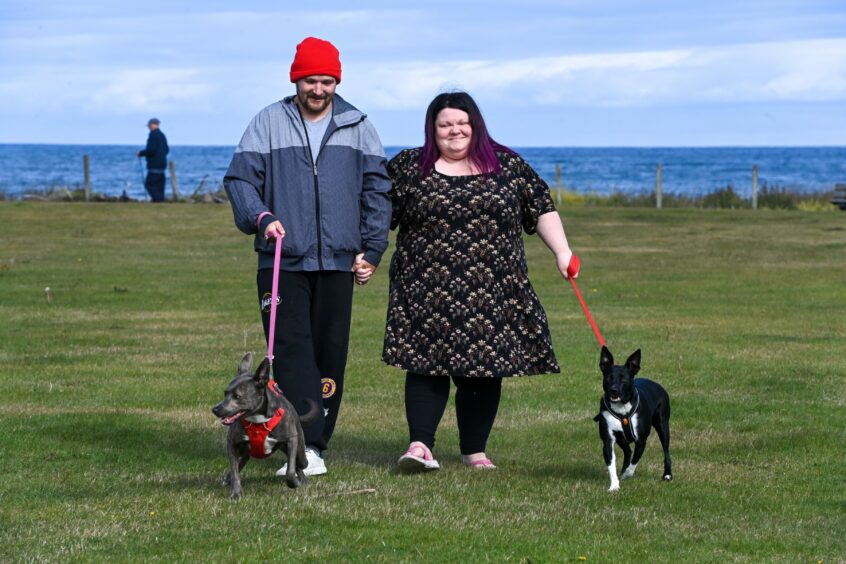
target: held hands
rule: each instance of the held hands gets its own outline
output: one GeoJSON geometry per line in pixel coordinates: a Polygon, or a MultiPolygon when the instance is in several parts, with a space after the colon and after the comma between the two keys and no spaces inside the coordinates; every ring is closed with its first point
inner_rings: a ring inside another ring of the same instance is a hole
{"type": "MultiPolygon", "coordinates": [[[[359,253],[356,257],[353,265],[351,269],[355,275],[355,282],[359,285],[365,285],[369,280],[376,269],[376,267],[363,259],[364,253],[359,253]]],[[[284,239],[286,233],[281,223],[277,220],[269,224],[266,229],[264,235],[268,241],[272,239],[284,239]]]]}
{"type": "Polygon", "coordinates": [[[355,275],[355,283],[358,285],[365,285],[370,279],[373,274],[376,270],[376,266],[374,266],[365,260],[363,259],[364,253],[357,254],[353,265],[351,269],[355,275]]]}
{"type": "Polygon", "coordinates": [[[269,241],[278,237],[280,240],[285,238],[285,231],[281,224],[278,220],[269,224],[265,230],[264,237],[269,241]]]}
{"type": "Polygon", "coordinates": [[[556,263],[559,270],[565,279],[573,278],[577,278],[580,270],[580,261],[578,257],[570,251],[563,252],[556,256],[556,263]]]}

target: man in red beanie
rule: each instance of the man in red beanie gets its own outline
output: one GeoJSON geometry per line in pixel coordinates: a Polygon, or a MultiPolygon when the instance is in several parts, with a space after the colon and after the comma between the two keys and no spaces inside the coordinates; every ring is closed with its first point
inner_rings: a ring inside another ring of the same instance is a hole
{"type": "Polygon", "coordinates": [[[268,334],[275,244],[282,244],[273,369],[275,379],[300,413],[308,411],[308,398],[323,406],[321,419],[305,427],[308,464],[305,475],[325,474],[323,454],[333,433],[340,407],[349,340],[353,284],[365,285],[375,271],[386,248],[391,209],[385,153],[375,129],[364,114],[334,92],[342,77],[338,50],[329,42],[309,36],[298,45],[289,77],[296,86],[296,93],[263,109],[250,122],[236,150],[224,180],[237,227],[245,233],[255,235],[254,246],[258,256],[258,296],[266,338],[268,334]]]}

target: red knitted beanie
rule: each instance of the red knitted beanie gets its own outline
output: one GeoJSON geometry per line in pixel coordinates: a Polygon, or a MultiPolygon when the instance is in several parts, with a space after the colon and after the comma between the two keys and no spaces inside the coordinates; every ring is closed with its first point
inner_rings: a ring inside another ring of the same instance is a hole
{"type": "Polygon", "coordinates": [[[313,37],[307,37],[297,45],[296,54],[290,70],[290,81],[294,82],[305,77],[315,75],[326,75],[334,77],[339,84],[341,80],[341,65],[337,48],[329,42],[313,37]]]}

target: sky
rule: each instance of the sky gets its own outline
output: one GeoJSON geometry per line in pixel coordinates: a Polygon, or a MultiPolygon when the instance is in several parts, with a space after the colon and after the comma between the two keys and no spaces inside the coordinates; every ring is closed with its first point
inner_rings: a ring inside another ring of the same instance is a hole
{"type": "Polygon", "coordinates": [[[303,2],[207,0],[199,2],[153,0],[137,3],[98,1],[0,0],[0,143],[139,144],[146,140],[146,119],[157,116],[172,145],[236,145],[250,119],[262,108],[294,92],[287,76],[297,43],[308,35],[330,40],[339,48],[344,72],[337,92],[368,115],[386,145],[421,145],[425,107],[440,91],[465,89],[477,100],[492,136],[511,146],[787,146],[846,145],[846,0],[663,0],[515,0],[394,2],[385,0],[303,2]]]}

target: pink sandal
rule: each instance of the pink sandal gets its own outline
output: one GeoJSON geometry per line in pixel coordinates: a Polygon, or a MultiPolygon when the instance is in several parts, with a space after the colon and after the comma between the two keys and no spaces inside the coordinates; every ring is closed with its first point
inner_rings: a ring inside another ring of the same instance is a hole
{"type": "Polygon", "coordinates": [[[398,463],[400,470],[407,473],[413,473],[422,471],[439,469],[439,463],[434,458],[429,448],[421,442],[415,441],[410,444],[407,451],[399,458],[398,463]]]}
{"type": "Polygon", "coordinates": [[[496,469],[496,467],[489,458],[483,458],[478,460],[470,461],[464,460],[464,464],[468,467],[476,469],[484,469],[489,470],[496,469]]]}

